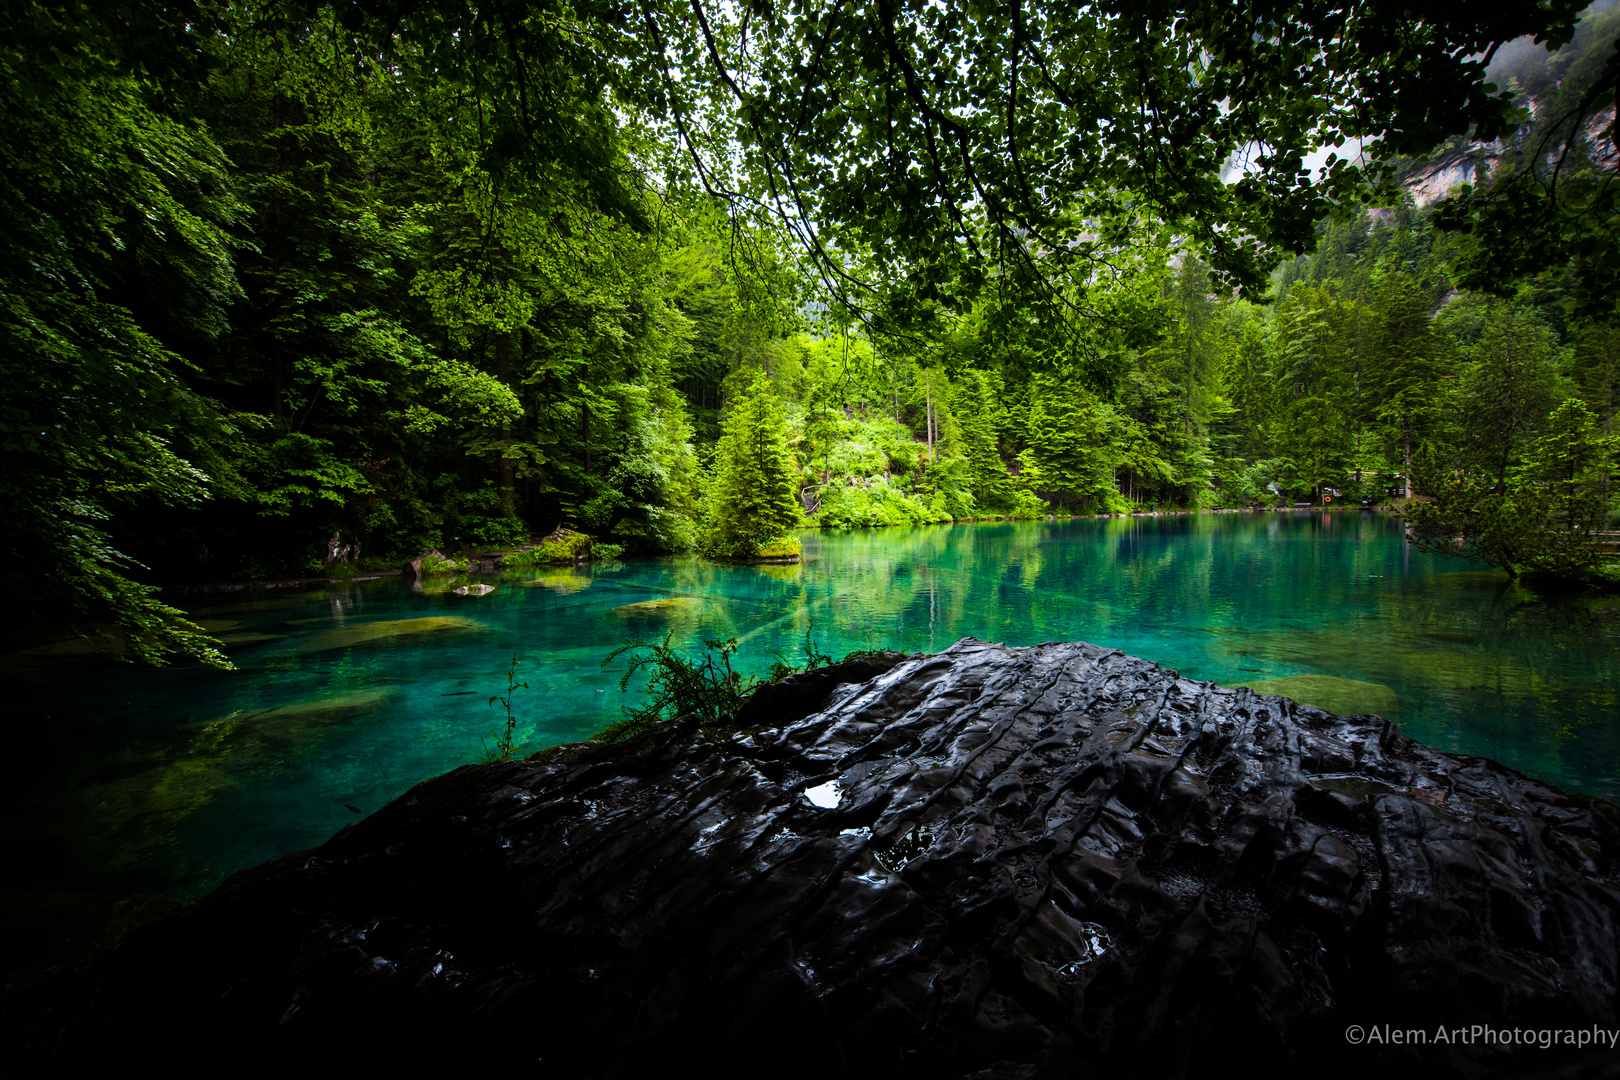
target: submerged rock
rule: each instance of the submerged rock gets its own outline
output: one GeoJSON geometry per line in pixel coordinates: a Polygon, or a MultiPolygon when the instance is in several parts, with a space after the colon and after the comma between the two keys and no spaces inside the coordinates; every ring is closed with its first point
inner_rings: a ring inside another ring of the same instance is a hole
{"type": "Polygon", "coordinates": [[[483,629],[481,624],[466,618],[450,616],[438,616],[351,624],[334,628],[312,636],[302,645],[303,651],[319,651],[360,646],[393,645],[400,639],[472,631],[483,629]]]}
{"type": "Polygon", "coordinates": [[[703,607],[703,601],[695,597],[667,597],[658,599],[632,603],[613,608],[609,613],[622,618],[651,618],[670,617],[695,613],[703,607]]]}
{"type": "Polygon", "coordinates": [[[72,678],[80,672],[110,666],[128,658],[130,651],[127,636],[120,628],[99,625],[85,634],[64,633],[61,640],[0,654],[0,685],[11,682],[48,685],[72,678]]]}
{"type": "Polygon", "coordinates": [[[588,572],[570,569],[563,569],[539,572],[536,576],[528,577],[529,571],[509,571],[508,575],[514,578],[519,586],[525,588],[544,588],[563,595],[571,595],[590,587],[595,582],[588,572]]]}
{"type": "Polygon", "coordinates": [[[243,620],[233,619],[195,619],[196,624],[207,632],[216,635],[236,630],[244,625],[243,620]]]}
{"type": "Polygon", "coordinates": [[[1528,1075],[1590,1075],[1615,1061],[1609,1045],[1555,1048],[1433,1038],[1440,1028],[1615,1030],[1620,969],[1620,809],[1602,801],[1570,797],[1495,764],[1420,747],[1374,716],[1341,717],[1245,689],[1222,689],[1113,651],[1075,643],[1013,649],[966,639],[936,657],[874,657],[789,680],[746,708],[735,732],[678,723],[624,744],[570,746],[524,761],[465,767],[423,784],[322,846],[245,873],[184,913],[139,932],[84,974],[10,998],[11,1064],[42,1071],[98,1061],[183,1063],[250,1058],[258,1066],[510,1067],[562,1076],[734,1075],[979,1077],[1202,1076],[1224,1061],[1256,1073],[1476,1075],[1509,1066],[1528,1075]],[[1430,1041],[1364,1039],[1385,1025],[1430,1041]]]}
{"type": "Polygon", "coordinates": [[[303,608],[326,599],[328,590],[322,589],[297,590],[293,595],[263,596],[256,595],[251,598],[221,597],[208,606],[193,608],[187,617],[224,615],[231,616],[242,614],[303,608]]]}
{"type": "Polygon", "coordinates": [[[264,644],[270,644],[286,640],[289,635],[281,634],[246,632],[223,634],[218,637],[219,644],[227,651],[246,648],[264,644]]]}
{"type": "Polygon", "coordinates": [[[309,741],[319,729],[347,724],[359,718],[385,711],[398,704],[398,691],[388,688],[376,688],[332,696],[316,697],[256,710],[234,712],[211,721],[186,725],[175,730],[171,736],[185,741],[187,756],[230,754],[235,755],[272,753],[283,754],[309,741]]]}
{"type": "Polygon", "coordinates": [[[355,723],[384,718],[400,703],[397,690],[370,689],[332,697],[310,699],[268,708],[236,712],[208,721],[168,729],[110,756],[33,814],[35,837],[84,856],[100,866],[120,870],[150,859],[155,849],[176,845],[181,823],[260,774],[288,766],[355,723]]]}

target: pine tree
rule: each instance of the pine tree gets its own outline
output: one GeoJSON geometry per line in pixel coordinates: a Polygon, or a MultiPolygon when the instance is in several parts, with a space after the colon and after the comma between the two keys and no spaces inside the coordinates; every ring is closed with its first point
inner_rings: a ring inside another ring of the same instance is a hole
{"type": "Polygon", "coordinates": [[[952,386],[951,408],[958,422],[963,455],[967,461],[968,482],[974,500],[978,505],[994,510],[1004,510],[1011,505],[1010,481],[999,451],[995,423],[996,400],[992,389],[983,372],[972,372],[952,386]]]}
{"type": "Polygon", "coordinates": [[[1428,299],[1412,278],[1403,274],[1393,274],[1386,281],[1375,302],[1379,343],[1372,380],[1381,403],[1377,415],[1389,426],[1394,458],[1400,461],[1403,474],[1407,477],[1405,495],[1411,497],[1410,475],[1414,445],[1422,442],[1431,428],[1440,402],[1439,385],[1446,372],[1446,356],[1442,341],[1433,332],[1428,311],[1428,299]]]}
{"type": "Polygon", "coordinates": [[[1022,458],[1027,483],[1034,489],[1054,496],[1060,508],[1069,512],[1107,507],[1116,490],[1112,481],[1113,457],[1109,434],[1111,416],[1088,391],[1071,380],[1038,375],[1035,380],[1038,390],[1028,416],[1028,448],[1022,458]]]}
{"type": "Polygon", "coordinates": [[[710,498],[708,520],[703,546],[705,553],[719,557],[740,558],[797,554],[799,545],[790,532],[802,520],[797,498],[797,470],[785,439],[783,409],[763,372],[756,372],[752,383],[723,422],[710,498]]]}

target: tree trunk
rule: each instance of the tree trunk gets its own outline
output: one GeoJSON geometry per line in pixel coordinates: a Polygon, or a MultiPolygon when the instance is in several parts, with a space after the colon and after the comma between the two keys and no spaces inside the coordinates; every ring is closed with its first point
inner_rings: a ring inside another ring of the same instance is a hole
{"type": "MultiPolygon", "coordinates": [[[[507,515],[515,515],[514,482],[513,460],[507,455],[511,440],[511,422],[503,422],[500,429],[502,452],[499,462],[499,489],[502,508],[507,515]]],[[[496,351],[498,378],[504,385],[510,385],[510,331],[497,334],[496,351]]]]}
{"type": "Polygon", "coordinates": [[[925,421],[929,460],[930,464],[934,464],[934,451],[933,446],[934,440],[933,413],[931,399],[931,373],[925,371],[925,391],[926,417],[925,421]]]}
{"type": "Polygon", "coordinates": [[[1184,425],[1185,437],[1190,444],[1193,433],[1192,398],[1193,392],[1194,337],[1189,320],[1185,377],[1186,386],[1184,398],[1184,425]]]}
{"type": "Polygon", "coordinates": [[[1410,500],[1413,494],[1411,476],[1411,413],[1409,408],[1403,414],[1404,444],[1403,477],[1406,498],[1410,500]]]}

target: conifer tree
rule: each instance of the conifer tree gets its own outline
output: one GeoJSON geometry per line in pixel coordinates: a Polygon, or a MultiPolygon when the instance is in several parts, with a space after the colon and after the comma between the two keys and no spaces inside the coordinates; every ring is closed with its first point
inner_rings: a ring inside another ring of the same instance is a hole
{"type": "Polygon", "coordinates": [[[967,462],[969,487],[976,503],[992,510],[1004,510],[1011,505],[1010,481],[999,451],[995,423],[998,404],[993,387],[984,372],[972,372],[954,385],[951,406],[960,426],[962,449],[967,462]]]}
{"type": "Polygon", "coordinates": [[[1381,402],[1378,415],[1389,425],[1395,455],[1406,478],[1406,497],[1412,495],[1410,475],[1414,443],[1420,443],[1431,426],[1440,401],[1438,385],[1445,374],[1446,356],[1442,343],[1432,330],[1427,299],[1414,279],[1404,274],[1393,274],[1386,280],[1377,300],[1379,347],[1375,355],[1380,359],[1372,379],[1381,402]]]}
{"type": "Polygon", "coordinates": [[[1110,414],[1088,391],[1071,380],[1038,375],[1035,380],[1038,390],[1029,413],[1028,448],[1021,457],[1027,482],[1033,489],[1054,496],[1060,508],[1070,512],[1108,506],[1116,491],[1112,478],[1113,463],[1110,442],[1110,414]]]}
{"type": "Polygon", "coordinates": [[[786,442],[782,407],[763,371],[759,372],[722,424],[703,547],[706,554],[732,558],[796,555],[799,549],[791,530],[802,520],[797,498],[797,468],[786,442]]]}

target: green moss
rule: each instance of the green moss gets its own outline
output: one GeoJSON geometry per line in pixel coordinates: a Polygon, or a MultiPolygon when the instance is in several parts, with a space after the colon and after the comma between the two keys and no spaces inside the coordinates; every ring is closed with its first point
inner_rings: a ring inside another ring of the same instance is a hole
{"type": "Polygon", "coordinates": [[[694,597],[670,597],[624,605],[611,610],[610,614],[624,618],[670,617],[693,613],[701,609],[703,601],[694,597]]]}
{"type": "Polygon", "coordinates": [[[796,535],[789,534],[774,539],[760,545],[756,551],[756,557],[762,559],[786,561],[796,561],[802,556],[802,544],[796,535]]]}
{"type": "Polygon", "coordinates": [[[533,549],[512,553],[502,558],[501,565],[507,568],[553,565],[569,565],[591,558],[593,553],[593,541],[588,535],[560,527],[544,538],[533,549]]]}
{"type": "Polygon", "coordinates": [[[515,582],[522,588],[545,588],[563,595],[569,595],[587,589],[594,583],[588,573],[569,568],[542,572],[537,576],[515,582]]]}
{"type": "Polygon", "coordinates": [[[420,558],[419,567],[419,575],[426,577],[467,572],[471,567],[471,560],[449,558],[437,552],[430,552],[420,558]]]}

